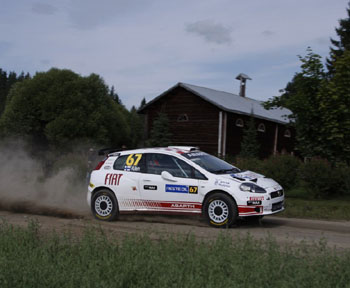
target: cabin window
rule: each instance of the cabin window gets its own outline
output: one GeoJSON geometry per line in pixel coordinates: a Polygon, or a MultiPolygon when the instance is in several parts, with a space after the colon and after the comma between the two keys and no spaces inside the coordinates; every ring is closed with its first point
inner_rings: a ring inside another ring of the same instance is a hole
{"type": "Polygon", "coordinates": [[[235,123],[237,127],[244,127],[244,121],[240,118],[238,118],[235,123]]]}
{"type": "Polygon", "coordinates": [[[288,129],[286,129],[284,133],[284,137],[289,138],[291,137],[291,131],[288,129]]]}
{"type": "Polygon", "coordinates": [[[257,130],[260,132],[265,132],[266,130],[266,128],[264,124],[262,123],[261,122],[258,126],[257,130]]]}
{"type": "Polygon", "coordinates": [[[177,122],[188,122],[189,120],[188,115],[186,114],[180,114],[179,116],[178,114],[177,122]]]}

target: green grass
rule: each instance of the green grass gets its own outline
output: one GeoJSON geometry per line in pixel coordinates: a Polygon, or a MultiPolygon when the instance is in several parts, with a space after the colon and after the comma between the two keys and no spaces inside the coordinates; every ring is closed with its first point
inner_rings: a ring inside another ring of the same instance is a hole
{"type": "Polygon", "coordinates": [[[341,199],[334,199],[330,200],[324,199],[307,199],[295,198],[287,197],[285,201],[286,208],[284,212],[277,215],[284,217],[305,218],[314,219],[337,220],[350,220],[350,201],[349,197],[345,197],[341,199]]]}
{"type": "Polygon", "coordinates": [[[248,235],[237,239],[232,239],[224,233],[214,241],[202,242],[190,235],[186,237],[171,236],[154,242],[146,235],[131,235],[122,240],[116,241],[106,235],[100,230],[89,230],[80,238],[54,233],[43,235],[36,223],[30,223],[27,228],[19,228],[3,223],[0,227],[0,287],[294,287],[350,287],[350,251],[345,251],[341,254],[329,249],[323,241],[311,247],[301,244],[291,247],[278,246],[274,239],[255,240],[248,235]]]}

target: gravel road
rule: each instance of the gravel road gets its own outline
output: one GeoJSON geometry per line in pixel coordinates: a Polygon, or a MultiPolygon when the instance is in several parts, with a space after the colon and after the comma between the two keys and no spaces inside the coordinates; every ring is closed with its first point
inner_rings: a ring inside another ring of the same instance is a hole
{"type": "Polygon", "coordinates": [[[35,219],[40,223],[41,231],[46,232],[54,230],[58,232],[68,231],[78,235],[82,233],[85,227],[101,227],[117,237],[123,237],[127,234],[134,233],[148,233],[151,237],[156,238],[163,237],[170,234],[186,235],[190,233],[194,234],[198,239],[209,240],[214,239],[221,233],[227,233],[233,237],[243,236],[247,233],[257,239],[265,238],[271,236],[281,243],[291,244],[303,241],[311,245],[316,242],[322,241],[326,240],[328,247],[335,247],[341,250],[350,248],[350,221],[329,221],[285,218],[274,216],[270,216],[263,218],[260,222],[256,221],[240,221],[237,226],[229,229],[217,229],[208,227],[205,221],[200,217],[140,215],[122,215],[118,221],[112,222],[103,222],[95,220],[89,213],[75,214],[64,211],[37,208],[23,213],[16,213],[12,211],[0,210],[0,218],[10,224],[21,226],[26,226],[31,219],[35,219]]]}

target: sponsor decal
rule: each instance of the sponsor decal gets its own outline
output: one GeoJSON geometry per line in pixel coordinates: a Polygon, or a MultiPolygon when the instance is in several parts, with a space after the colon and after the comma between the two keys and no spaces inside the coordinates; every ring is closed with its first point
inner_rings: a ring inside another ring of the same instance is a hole
{"type": "Polygon", "coordinates": [[[231,177],[239,179],[248,180],[253,180],[255,179],[264,177],[263,175],[250,171],[244,171],[239,173],[231,174],[231,177]]]}
{"type": "Polygon", "coordinates": [[[252,201],[260,201],[264,200],[264,196],[257,196],[255,197],[249,197],[249,200],[252,201]]]}
{"type": "Polygon", "coordinates": [[[206,155],[206,153],[202,152],[193,152],[195,153],[191,153],[185,154],[189,157],[192,158],[193,157],[197,157],[206,155]]]}
{"type": "Polygon", "coordinates": [[[197,207],[193,204],[187,204],[177,203],[173,203],[172,205],[171,203],[171,208],[190,208],[194,209],[197,207]]]}
{"type": "Polygon", "coordinates": [[[189,193],[189,186],[184,185],[180,185],[166,184],[165,190],[166,192],[181,193],[189,193]]]}
{"type": "Polygon", "coordinates": [[[104,184],[107,185],[113,185],[118,186],[120,182],[120,180],[123,175],[124,174],[107,173],[105,177],[105,181],[104,184]]]}
{"type": "Polygon", "coordinates": [[[140,171],[140,167],[132,166],[125,166],[124,169],[124,171],[128,171],[139,172],[140,171]]]}
{"type": "Polygon", "coordinates": [[[182,212],[186,212],[200,214],[201,212],[202,204],[199,202],[177,201],[158,201],[138,199],[130,199],[126,200],[120,200],[120,205],[121,211],[126,210],[142,209],[146,209],[150,211],[161,211],[182,212]]]}
{"type": "Polygon", "coordinates": [[[144,185],[144,189],[147,190],[157,190],[157,186],[155,185],[144,185]]]}
{"type": "Polygon", "coordinates": [[[262,201],[254,200],[250,201],[247,201],[247,205],[249,206],[254,205],[261,205],[262,203],[262,201]]]}
{"type": "Polygon", "coordinates": [[[198,186],[192,186],[182,185],[166,184],[165,191],[168,192],[176,193],[193,194],[198,194],[198,186]]]}
{"type": "Polygon", "coordinates": [[[104,169],[107,170],[111,169],[111,166],[104,166],[104,169]]]}
{"type": "Polygon", "coordinates": [[[228,188],[232,187],[231,186],[229,181],[219,179],[215,179],[214,185],[220,186],[228,188]]]}

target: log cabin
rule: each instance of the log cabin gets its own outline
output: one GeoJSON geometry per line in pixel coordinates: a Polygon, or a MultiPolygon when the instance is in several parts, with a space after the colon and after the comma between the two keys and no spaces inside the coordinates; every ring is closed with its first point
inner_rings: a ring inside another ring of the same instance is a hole
{"type": "Polygon", "coordinates": [[[138,111],[145,116],[145,129],[146,137],[150,135],[153,122],[161,112],[167,115],[172,136],[172,145],[196,146],[204,151],[224,157],[228,154],[233,156],[238,155],[241,149],[241,143],[244,131],[250,118],[254,116],[260,150],[259,157],[264,158],[278,154],[294,154],[295,131],[290,125],[288,117],[291,113],[289,109],[281,108],[267,110],[262,106],[262,102],[245,96],[245,82],[251,78],[242,73],[235,78],[241,81],[240,91],[239,95],[184,83],[178,83],[149,102],[138,111]]]}

